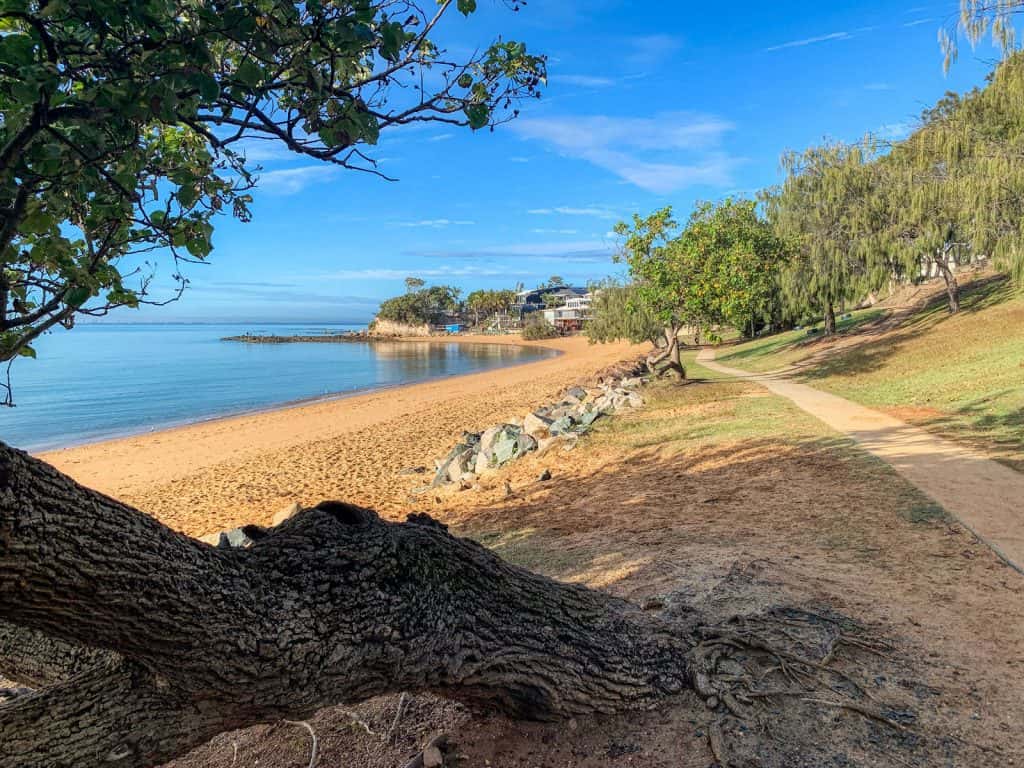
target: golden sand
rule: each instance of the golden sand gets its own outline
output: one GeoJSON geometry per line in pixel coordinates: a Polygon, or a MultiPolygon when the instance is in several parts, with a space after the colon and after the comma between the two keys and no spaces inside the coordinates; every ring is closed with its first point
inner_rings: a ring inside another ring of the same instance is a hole
{"type": "Polygon", "coordinates": [[[372,507],[384,514],[402,515],[412,508],[409,491],[425,482],[424,477],[399,474],[401,470],[420,466],[433,467],[433,459],[446,453],[464,429],[479,430],[503,420],[522,417],[529,410],[556,398],[566,387],[617,361],[639,354],[642,348],[625,343],[590,345],[585,338],[573,337],[530,343],[516,337],[462,336],[442,341],[538,345],[560,350],[560,356],[536,362],[337,399],[205,422],[169,430],[44,453],[41,457],[83,484],[123,500],[190,535],[201,535],[247,523],[268,524],[275,513],[295,501],[306,507],[325,499],[339,499],[372,507]]]}

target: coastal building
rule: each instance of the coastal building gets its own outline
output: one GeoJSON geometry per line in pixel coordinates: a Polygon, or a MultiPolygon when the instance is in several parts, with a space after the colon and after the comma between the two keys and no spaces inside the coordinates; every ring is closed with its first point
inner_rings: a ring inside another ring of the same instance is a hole
{"type": "Polygon", "coordinates": [[[592,293],[585,291],[581,294],[578,289],[568,289],[567,291],[554,295],[563,302],[550,307],[551,298],[548,306],[542,310],[545,319],[558,330],[564,332],[580,331],[591,316],[592,293]]]}
{"type": "Polygon", "coordinates": [[[563,303],[571,298],[583,296],[588,294],[588,289],[570,286],[553,286],[520,291],[515,294],[515,300],[511,308],[511,313],[519,315],[520,319],[531,312],[542,311],[550,306],[552,302],[559,301],[563,303]]]}

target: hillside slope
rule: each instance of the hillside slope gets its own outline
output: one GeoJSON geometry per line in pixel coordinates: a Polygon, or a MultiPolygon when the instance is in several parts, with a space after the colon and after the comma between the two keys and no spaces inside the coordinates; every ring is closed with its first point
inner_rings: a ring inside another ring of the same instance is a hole
{"type": "Polygon", "coordinates": [[[725,364],[758,372],[792,367],[798,379],[860,403],[877,408],[949,438],[982,449],[1015,469],[1024,470],[1024,293],[1014,289],[1004,277],[988,276],[976,279],[965,288],[961,313],[950,317],[941,298],[916,309],[869,310],[848,320],[844,335],[832,340],[809,338],[805,332],[791,332],[749,342],[721,352],[718,357],[725,364]]]}

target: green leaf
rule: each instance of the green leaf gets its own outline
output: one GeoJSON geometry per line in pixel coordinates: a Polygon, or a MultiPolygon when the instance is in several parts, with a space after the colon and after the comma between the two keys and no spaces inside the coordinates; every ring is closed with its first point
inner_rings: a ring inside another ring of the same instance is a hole
{"type": "Polygon", "coordinates": [[[34,359],[37,357],[36,352],[31,346],[23,346],[18,352],[19,356],[28,357],[34,359]]]}
{"type": "Polygon", "coordinates": [[[401,47],[405,40],[405,31],[401,24],[392,22],[381,25],[380,32],[380,40],[379,53],[386,59],[393,62],[398,60],[401,47]]]}
{"type": "Polygon", "coordinates": [[[198,73],[193,79],[195,86],[199,89],[200,98],[205,102],[214,102],[220,95],[220,86],[217,80],[213,76],[206,73],[198,73]]]}
{"type": "Polygon", "coordinates": [[[178,201],[183,207],[188,208],[194,204],[198,198],[198,194],[195,188],[191,186],[183,186],[178,189],[177,194],[178,201]]]}
{"type": "Polygon", "coordinates": [[[477,5],[476,0],[458,0],[457,5],[458,10],[466,16],[467,16],[476,11],[477,5]]]}
{"type": "Polygon", "coordinates": [[[246,58],[239,65],[235,73],[237,78],[244,84],[250,86],[254,86],[258,84],[263,77],[263,71],[261,67],[255,63],[252,59],[246,58]]]}
{"type": "Polygon", "coordinates": [[[91,290],[86,287],[73,287],[67,292],[64,303],[68,306],[77,308],[81,306],[88,300],[91,295],[91,290]]]}
{"type": "Polygon", "coordinates": [[[490,115],[490,110],[486,104],[472,104],[464,110],[469,122],[470,127],[475,131],[488,125],[490,115]]]}

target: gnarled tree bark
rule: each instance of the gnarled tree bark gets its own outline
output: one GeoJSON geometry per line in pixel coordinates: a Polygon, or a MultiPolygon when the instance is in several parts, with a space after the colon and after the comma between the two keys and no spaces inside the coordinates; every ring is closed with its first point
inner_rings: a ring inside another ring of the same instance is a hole
{"type": "Polygon", "coordinates": [[[317,709],[399,691],[428,691],[521,717],[544,719],[646,706],[692,685],[688,653],[695,643],[690,632],[642,613],[630,604],[599,592],[557,582],[505,563],[481,545],[454,537],[426,515],[412,515],[404,524],[384,523],[371,510],[325,501],[271,530],[250,549],[217,549],[169,529],[147,515],[79,485],[42,462],[0,443],[0,613],[6,622],[56,640],[98,649],[78,675],[0,707],[0,768],[47,766],[149,766],[171,759],[225,730],[285,718],[304,718],[317,709]]]}

